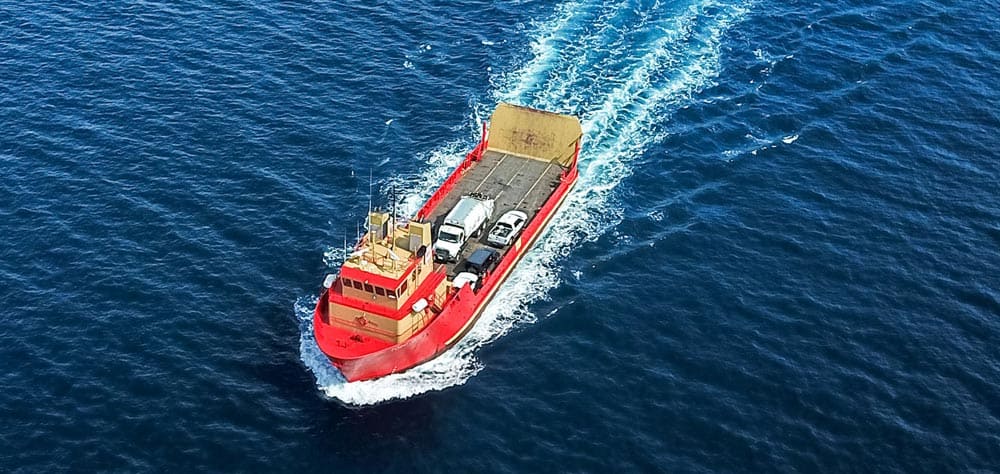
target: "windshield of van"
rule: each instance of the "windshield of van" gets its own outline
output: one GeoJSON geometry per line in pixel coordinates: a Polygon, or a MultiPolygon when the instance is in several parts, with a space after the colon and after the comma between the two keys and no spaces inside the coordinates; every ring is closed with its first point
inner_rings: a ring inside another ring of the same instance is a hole
{"type": "Polygon", "coordinates": [[[443,231],[442,230],[439,234],[439,240],[446,242],[453,243],[459,243],[459,235],[443,231]]]}

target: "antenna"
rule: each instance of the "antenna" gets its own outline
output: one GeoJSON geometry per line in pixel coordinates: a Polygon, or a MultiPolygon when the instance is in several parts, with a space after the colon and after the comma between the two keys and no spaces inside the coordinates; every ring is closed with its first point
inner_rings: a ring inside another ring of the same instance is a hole
{"type": "Polygon", "coordinates": [[[392,198],[392,216],[393,226],[396,226],[397,216],[398,189],[396,184],[394,182],[392,189],[391,200],[392,198]]]}
{"type": "MultiPolygon", "coordinates": [[[[369,173],[369,192],[368,209],[368,213],[366,217],[366,239],[368,240],[368,244],[374,249],[373,244],[374,246],[373,240],[371,235],[372,227],[371,219],[372,207],[372,188],[373,176],[372,169],[370,166],[369,173]]],[[[374,257],[373,262],[374,264],[374,257]]]]}
{"type": "Polygon", "coordinates": [[[397,211],[398,191],[397,184],[394,182],[392,186],[391,196],[392,202],[392,216],[391,227],[389,228],[390,236],[390,245],[388,253],[389,253],[393,261],[393,268],[395,271],[396,263],[400,259],[393,251],[395,248],[395,231],[397,224],[397,211]]]}

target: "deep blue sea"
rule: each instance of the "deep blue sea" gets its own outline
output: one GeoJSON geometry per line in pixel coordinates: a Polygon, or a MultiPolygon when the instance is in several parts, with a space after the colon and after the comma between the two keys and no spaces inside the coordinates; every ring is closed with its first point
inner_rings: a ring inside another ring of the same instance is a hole
{"type": "Polygon", "coordinates": [[[997,0],[903,1],[652,0],[285,2],[133,1],[0,1],[0,472],[29,473],[69,471],[164,472],[997,472],[1000,468],[1000,53],[997,0]],[[309,321],[324,275],[335,271],[367,210],[370,175],[377,201],[390,184],[405,186],[403,208],[412,213],[478,140],[480,125],[500,100],[579,115],[584,126],[581,177],[564,210],[462,344],[429,364],[379,380],[347,384],[316,349],[309,321]]]}

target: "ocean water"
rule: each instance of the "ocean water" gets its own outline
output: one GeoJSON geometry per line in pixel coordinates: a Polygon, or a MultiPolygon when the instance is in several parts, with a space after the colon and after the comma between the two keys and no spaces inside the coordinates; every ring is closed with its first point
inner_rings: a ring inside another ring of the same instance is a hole
{"type": "Polygon", "coordinates": [[[0,471],[573,472],[993,472],[1000,469],[1000,51],[996,1],[775,2],[762,0],[546,1],[252,3],[188,0],[180,2],[1,2],[0,23],[0,471]],[[335,270],[367,209],[370,175],[377,196],[391,184],[406,186],[403,207],[413,212],[477,140],[480,124],[500,100],[576,114],[585,125],[580,180],[563,211],[460,346],[425,365],[383,379],[347,384],[315,348],[309,320],[324,274],[335,270]]]}

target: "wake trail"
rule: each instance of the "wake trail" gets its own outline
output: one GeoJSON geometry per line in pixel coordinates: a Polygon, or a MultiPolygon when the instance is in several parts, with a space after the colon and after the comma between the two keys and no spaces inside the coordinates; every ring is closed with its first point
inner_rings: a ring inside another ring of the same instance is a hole
{"type": "MultiPolygon", "coordinates": [[[[664,6],[660,0],[640,8],[629,2],[607,4],[593,1],[573,1],[560,5],[550,19],[533,25],[532,57],[519,68],[493,78],[493,103],[475,105],[469,119],[475,128],[497,102],[501,101],[579,115],[584,131],[579,180],[555,220],[510,276],[468,335],[453,348],[433,360],[405,372],[369,381],[347,383],[317,347],[312,332],[312,315],[317,296],[299,298],[295,306],[301,329],[300,347],[302,360],[316,376],[318,387],[329,396],[351,405],[369,405],[463,384],[483,368],[476,356],[478,349],[509,332],[513,327],[535,321],[529,305],[546,297],[560,282],[558,261],[583,242],[595,240],[621,221],[622,210],[612,195],[617,186],[632,173],[630,163],[663,138],[662,126],[672,113],[715,82],[719,74],[722,43],[727,32],[746,14],[749,4],[707,0],[681,5],[664,6]]],[[[403,209],[412,215],[466,154],[467,144],[457,140],[427,154],[428,167],[418,180],[418,191],[403,199],[403,209]]],[[[328,261],[337,261],[338,255],[327,255],[328,261]]]]}

